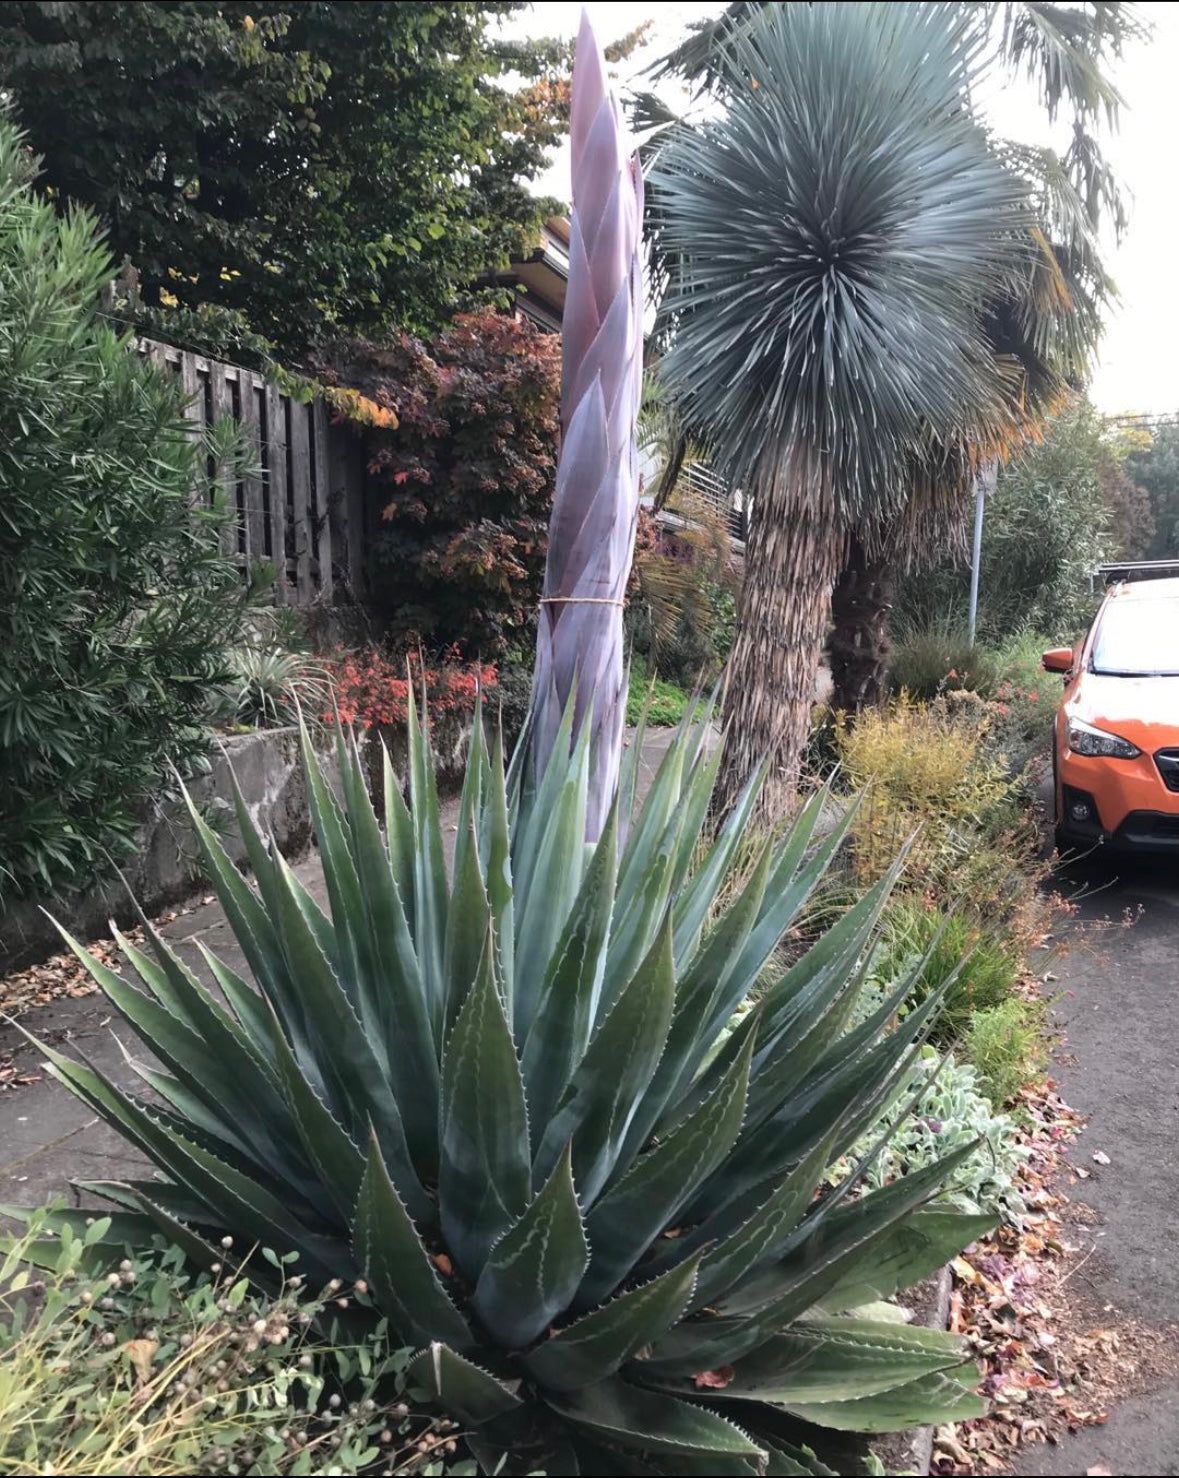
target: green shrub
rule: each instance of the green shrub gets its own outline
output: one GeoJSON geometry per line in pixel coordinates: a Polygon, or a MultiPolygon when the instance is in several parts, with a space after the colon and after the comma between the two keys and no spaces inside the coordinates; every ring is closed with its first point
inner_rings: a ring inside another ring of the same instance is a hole
{"type": "Polygon", "coordinates": [[[691,700],[691,694],[671,681],[661,678],[649,679],[646,661],[640,656],[634,656],[630,685],[628,693],[626,723],[632,727],[638,724],[645,711],[647,726],[652,727],[674,727],[680,723],[691,700]]]}
{"type": "Polygon", "coordinates": [[[890,914],[886,942],[876,963],[877,974],[883,981],[896,982],[924,958],[917,984],[917,999],[923,999],[957,968],[959,972],[948,992],[932,1036],[946,1045],[957,1041],[968,1028],[975,1012],[1003,1004],[1012,994],[1020,978],[1021,963],[1019,953],[1010,943],[960,913],[946,917],[938,909],[909,902],[900,904],[890,914]]]}
{"type": "Polygon", "coordinates": [[[894,693],[906,692],[914,700],[931,700],[949,691],[970,691],[991,698],[999,682],[999,666],[993,654],[971,643],[962,631],[936,624],[899,639],[894,643],[890,661],[890,682],[894,693]]]}
{"type": "MultiPolygon", "coordinates": [[[[333,1276],[352,1284],[357,1314],[386,1317],[397,1341],[419,1349],[405,1375],[465,1427],[485,1471],[510,1451],[514,1468],[638,1472],[673,1461],[689,1470],[829,1472],[804,1446],[821,1427],[862,1433],[982,1413],[958,1339],[849,1312],[929,1274],[982,1229],[978,1218],[924,1209],[966,1156],[964,1148],[869,1194],[816,1197],[828,1167],[880,1121],[916,1060],[937,994],[888,1031],[912,979],[859,1028],[847,1034],[892,878],[871,889],[773,980],[726,1038],[723,1033],[843,844],[847,826],[814,843],[826,796],[817,793],[783,835],[767,841],[742,890],[718,908],[758,799],[756,784],[704,848],[714,769],[702,729],[685,729],[668,751],[640,812],[629,814],[641,756],[631,745],[619,784],[629,828],[621,843],[617,806],[599,843],[585,845],[589,727],[570,751],[572,708],[537,791],[508,780],[476,726],[449,876],[426,738],[410,710],[410,804],[387,776],[385,833],[373,813],[356,749],[339,740],[343,803],[336,804],[307,740],[308,790],[332,914],[324,914],[238,809],[256,883],[249,884],[193,811],[206,862],[263,1000],[223,962],[209,960],[226,1004],[203,989],[151,930],[152,958],[120,940],[140,987],[133,988],[78,949],[112,1003],[168,1070],[144,1070],[166,1114],[43,1043],[52,1074],[145,1153],[163,1176],[101,1189],[121,1210],[119,1238],[165,1225],[199,1258],[216,1259],[221,1236],[298,1255],[293,1267],[316,1288],[333,1276]]],[[[250,1271],[264,1288],[281,1272],[259,1260],[250,1271]]]]}
{"type": "MultiPolygon", "coordinates": [[[[357,1474],[395,1467],[400,1474],[442,1472],[437,1460],[456,1444],[444,1426],[404,1404],[404,1374],[411,1352],[389,1352],[380,1338],[364,1345],[319,1343],[310,1336],[334,1304],[331,1288],[314,1295],[290,1280],[271,1298],[258,1296],[241,1267],[194,1272],[180,1250],[157,1239],[154,1248],[123,1257],[103,1243],[112,1231],[110,1218],[93,1218],[75,1234],[66,1226],[57,1238],[44,1238],[41,1218],[9,1246],[0,1267],[0,1469],[14,1477],[50,1474],[63,1478],[141,1474],[164,1478],[194,1473],[357,1474]]],[[[449,1468],[451,1474],[476,1471],[468,1464],[449,1468]]]]}
{"type": "MultiPolygon", "coordinates": [[[[1098,562],[1114,553],[1117,543],[1102,478],[1114,460],[1101,417],[1090,403],[1080,397],[1064,409],[1041,438],[1003,469],[985,510],[979,592],[978,635],[982,643],[1000,645],[1022,630],[1046,632],[1070,642],[1087,623],[1096,607],[1089,586],[1089,575],[1098,562]]],[[[962,560],[904,578],[898,593],[897,624],[924,627],[935,621],[951,621],[961,630],[966,629],[970,571],[962,560]]]]}
{"type": "Polygon", "coordinates": [[[1023,776],[1031,762],[1050,754],[1055,717],[1062,698],[1062,683],[1059,675],[1045,672],[1041,666],[1042,653],[1051,642],[1032,633],[1012,641],[997,653],[999,679],[990,709],[988,743],[1004,757],[1009,773],[1016,777],[1023,776]]]}
{"type": "Polygon", "coordinates": [[[248,593],[235,566],[220,551],[221,513],[210,509],[209,465],[223,465],[233,450],[223,434],[212,449],[188,438],[179,381],[145,361],[98,319],[99,290],[111,268],[96,223],[83,213],[61,217],[30,186],[35,168],[10,120],[0,114],[0,423],[5,429],[0,464],[0,897],[87,883],[130,844],[143,802],[165,786],[172,764],[190,772],[206,763],[205,723],[214,691],[227,675],[226,652],[241,628],[248,593]]]}
{"type": "Polygon", "coordinates": [[[216,717],[228,726],[273,727],[296,723],[300,710],[313,717],[330,707],[331,694],[326,667],[308,652],[292,644],[279,613],[283,607],[253,612],[239,640],[225,653],[229,676],[216,705],[216,717]]]}
{"type": "Polygon", "coordinates": [[[1042,1006],[1019,997],[1013,997],[1005,1002],[974,1014],[969,1023],[964,1042],[964,1052],[977,1069],[981,1086],[993,1103],[998,1107],[1011,1103],[1022,1087],[1035,1080],[1045,1065],[1046,1053],[1043,1041],[1044,1028],[1042,1006]]]}

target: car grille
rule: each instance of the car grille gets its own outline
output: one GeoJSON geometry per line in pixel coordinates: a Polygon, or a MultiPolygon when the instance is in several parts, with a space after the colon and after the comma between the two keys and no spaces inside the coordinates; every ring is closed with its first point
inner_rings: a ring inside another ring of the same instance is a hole
{"type": "Polygon", "coordinates": [[[1158,751],[1154,756],[1157,768],[1168,790],[1174,792],[1179,792],[1179,748],[1169,748],[1158,751]]]}

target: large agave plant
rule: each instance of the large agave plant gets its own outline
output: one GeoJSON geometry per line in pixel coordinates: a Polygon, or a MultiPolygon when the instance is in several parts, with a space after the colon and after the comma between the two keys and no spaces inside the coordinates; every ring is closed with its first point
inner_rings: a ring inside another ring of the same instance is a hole
{"type": "Polygon", "coordinates": [[[589,735],[562,734],[534,797],[476,731],[449,877],[425,726],[411,717],[409,805],[385,763],[383,827],[367,794],[358,749],[341,735],[339,800],[304,739],[308,785],[331,910],[321,909],[237,805],[256,882],[246,882],[194,808],[206,864],[254,981],[204,950],[211,989],[149,927],[150,955],[122,940],[134,984],[71,944],[156,1064],[137,1067],[150,1094],[123,1093],[94,1069],[45,1046],[52,1073],[143,1152],[161,1177],[89,1186],[117,1206],[105,1239],[122,1244],[159,1228],[207,1263],[224,1235],[298,1258],[285,1268],[317,1283],[340,1278],[351,1300],[386,1318],[391,1340],[418,1348],[412,1377],[465,1428],[480,1462],[549,1472],[792,1473],[828,1471],[804,1445],[817,1426],[868,1432],[977,1414],[973,1371],[955,1338],[902,1324],[874,1304],[928,1273],[989,1223],[927,1204],[956,1158],[865,1195],[855,1181],[822,1195],[823,1171],[891,1108],[937,997],[887,1031],[906,989],[850,1030],[890,878],[879,884],[792,963],[775,963],[777,947],[841,846],[845,825],[816,842],[824,796],[815,796],[781,840],[767,840],[750,866],[745,828],[758,781],[707,847],[700,840],[719,757],[706,746],[704,716],[679,733],[621,845],[621,818],[633,816],[641,744],[631,745],[600,842],[585,844],[589,735]]]}

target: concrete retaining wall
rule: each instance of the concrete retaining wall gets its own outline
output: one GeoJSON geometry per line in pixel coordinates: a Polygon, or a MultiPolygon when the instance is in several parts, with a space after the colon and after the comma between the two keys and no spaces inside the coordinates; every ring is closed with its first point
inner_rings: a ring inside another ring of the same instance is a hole
{"type": "MultiPolygon", "coordinates": [[[[137,848],[121,867],[127,885],[117,880],[88,892],[20,902],[0,914],[0,972],[35,963],[61,950],[60,936],[45,914],[49,913],[82,940],[104,933],[109,918],[126,925],[137,917],[127,889],[149,915],[187,898],[201,889],[196,841],[185,810],[175,803],[156,807],[140,829],[137,848]]],[[[223,839],[231,857],[240,862],[246,853],[234,821],[229,773],[231,765],[255,822],[265,834],[273,835],[284,855],[295,856],[307,848],[310,838],[308,810],[296,729],[286,728],[224,738],[212,757],[212,773],[191,783],[190,792],[223,839]]],[[[330,778],[336,778],[330,735],[316,736],[330,778]]]]}

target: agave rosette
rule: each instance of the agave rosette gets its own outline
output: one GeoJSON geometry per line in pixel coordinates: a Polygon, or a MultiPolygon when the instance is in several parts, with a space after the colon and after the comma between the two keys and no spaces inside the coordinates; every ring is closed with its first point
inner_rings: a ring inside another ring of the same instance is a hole
{"type": "Polygon", "coordinates": [[[871,890],[793,962],[774,968],[775,953],[845,839],[847,819],[817,840],[826,794],[815,795],[781,839],[766,841],[750,868],[744,834],[758,780],[706,849],[700,843],[720,751],[707,746],[707,713],[682,728],[636,811],[641,744],[632,743],[600,842],[585,844],[589,731],[571,743],[572,704],[552,762],[531,804],[477,725],[449,876],[427,734],[412,714],[408,805],[385,758],[384,827],[379,824],[356,745],[340,736],[338,799],[304,736],[309,796],[331,907],[323,911],[237,803],[255,882],[241,875],[194,807],[205,862],[253,980],[206,950],[207,986],[149,925],[150,954],[121,940],[135,979],[127,982],[69,941],[156,1063],[137,1065],[149,1094],[125,1093],[92,1068],[44,1046],[52,1073],[153,1161],[161,1177],[88,1186],[117,1205],[104,1241],[121,1244],[160,1229],[205,1262],[219,1257],[221,1236],[299,1256],[288,1272],[367,1288],[355,1300],[387,1319],[391,1339],[421,1349],[411,1375],[466,1428],[478,1455],[530,1454],[551,1472],[625,1471],[653,1460],[663,1472],[824,1471],[791,1433],[793,1424],[873,1431],[978,1413],[959,1341],[862,1310],[930,1272],[990,1223],[929,1204],[956,1158],[869,1194],[819,1192],[826,1169],[890,1110],[938,996],[888,1030],[910,982],[862,1024],[849,1029],[892,876],[871,890]],[[618,820],[635,813],[624,845],[618,820]]]}

